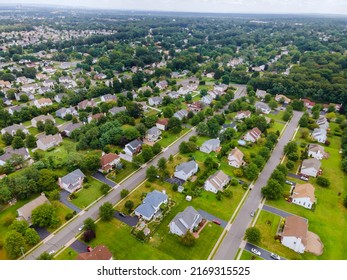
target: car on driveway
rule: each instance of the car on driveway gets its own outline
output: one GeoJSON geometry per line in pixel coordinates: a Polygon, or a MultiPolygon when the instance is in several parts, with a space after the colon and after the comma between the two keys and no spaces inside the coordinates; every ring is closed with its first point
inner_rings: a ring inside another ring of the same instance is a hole
{"type": "Polygon", "coordinates": [[[256,255],[260,256],[261,254],[261,252],[254,248],[251,248],[251,252],[255,254],[256,255]]]}
{"type": "Polygon", "coordinates": [[[118,214],[123,217],[127,217],[126,216],[123,212],[119,212],[118,214]]]}
{"type": "Polygon", "coordinates": [[[304,181],[309,181],[309,178],[305,176],[301,176],[300,179],[304,181]]]}
{"type": "Polygon", "coordinates": [[[213,221],[212,219],[212,222],[218,225],[221,225],[221,222],[218,220],[214,219],[213,221]]]}
{"type": "Polygon", "coordinates": [[[294,182],[287,180],[284,182],[289,185],[294,185],[294,182]]]}
{"type": "Polygon", "coordinates": [[[280,258],[277,254],[273,253],[270,254],[271,258],[272,258],[276,260],[280,260],[280,258]]]}

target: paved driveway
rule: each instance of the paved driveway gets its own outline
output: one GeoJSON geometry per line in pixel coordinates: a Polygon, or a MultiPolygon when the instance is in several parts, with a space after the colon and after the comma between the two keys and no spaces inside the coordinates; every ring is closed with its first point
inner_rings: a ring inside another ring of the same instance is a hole
{"type": "MultiPolygon", "coordinates": [[[[258,257],[260,257],[266,260],[273,260],[275,259],[271,258],[271,252],[264,249],[253,244],[249,243],[247,243],[244,249],[245,250],[253,254],[251,251],[252,248],[254,248],[258,250],[262,254],[258,257]]],[[[286,260],[286,259],[280,256],[281,260],[286,260]]]]}
{"type": "Polygon", "coordinates": [[[300,179],[301,176],[296,174],[290,173],[288,173],[288,176],[293,178],[300,179]]]}
{"type": "Polygon", "coordinates": [[[106,178],[106,176],[100,172],[97,172],[93,174],[92,177],[108,185],[112,188],[116,186],[115,182],[112,181],[106,178]]]}
{"type": "Polygon", "coordinates": [[[79,240],[77,240],[73,242],[69,247],[79,253],[83,253],[88,251],[87,249],[88,245],[79,240]]]}
{"type": "Polygon", "coordinates": [[[41,240],[45,239],[45,238],[51,234],[46,228],[44,228],[36,226],[32,226],[32,227],[38,234],[41,240]]]}
{"type": "Polygon", "coordinates": [[[137,216],[131,216],[127,215],[126,217],[121,216],[119,213],[119,211],[115,211],[114,218],[115,218],[121,221],[122,222],[123,222],[132,227],[136,226],[139,220],[137,216]]]}
{"type": "Polygon", "coordinates": [[[74,211],[76,211],[78,213],[82,210],[76,206],[69,201],[68,200],[68,196],[71,194],[65,190],[62,190],[60,194],[60,202],[61,202],[66,206],[73,210],[74,211]]]}
{"type": "Polygon", "coordinates": [[[210,221],[215,220],[217,220],[221,222],[220,226],[224,228],[226,227],[227,223],[226,221],[222,220],[219,218],[203,210],[199,209],[198,211],[203,218],[210,221]]]}
{"type": "Polygon", "coordinates": [[[179,186],[184,184],[185,182],[184,180],[174,177],[166,179],[165,180],[165,181],[173,185],[176,184],[179,186]]]}
{"type": "Polygon", "coordinates": [[[288,217],[289,216],[293,216],[293,214],[291,213],[286,212],[277,208],[266,205],[264,205],[262,209],[263,210],[264,210],[271,213],[278,215],[284,218],[288,217]]]}

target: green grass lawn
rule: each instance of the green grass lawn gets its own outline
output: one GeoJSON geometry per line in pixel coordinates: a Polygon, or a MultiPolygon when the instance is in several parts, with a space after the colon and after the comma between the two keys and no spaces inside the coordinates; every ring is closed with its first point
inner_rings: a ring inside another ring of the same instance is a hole
{"type": "Polygon", "coordinates": [[[53,201],[52,204],[56,207],[59,221],[59,225],[55,228],[50,230],[52,230],[53,231],[60,226],[66,222],[65,217],[67,214],[72,212],[72,210],[60,202],[58,201],[53,201]]]}
{"type": "Polygon", "coordinates": [[[125,163],[126,167],[125,169],[124,169],[113,171],[109,174],[108,173],[107,178],[117,183],[119,183],[135,171],[137,170],[137,168],[133,166],[133,164],[129,162],[125,162],[122,158],[121,160],[121,163],[125,163]]]}
{"type": "Polygon", "coordinates": [[[152,109],[149,110],[149,111],[145,113],[145,115],[146,117],[156,115],[160,112],[159,111],[152,109]]]}
{"type": "Polygon", "coordinates": [[[163,132],[161,136],[162,138],[158,143],[164,148],[168,146],[176,140],[178,139],[188,131],[190,129],[185,128],[178,134],[172,134],[171,132],[167,131],[163,132]]]}
{"type": "Polygon", "coordinates": [[[30,134],[35,135],[39,134],[40,133],[41,133],[38,129],[34,127],[30,127],[28,130],[30,134]]]}
{"type": "Polygon", "coordinates": [[[268,130],[268,132],[272,132],[276,133],[276,131],[277,131],[281,132],[285,125],[286,124],[280,123],[275,121],[272,126],[272,128],[271,126],[268,130]]]}
{"type": "Polygon", "coordinates": [[[59,254],[56,258],[53,259],[57,260],[75,260],[78,255],[78,253],[74,250],[70,248],[67,248],[59,254]]]}
{"type": "Polygon", "coordinates": [[[240,260],[264,260],[258,256],[256,256],[253,254],[249,252],[244,250],[241,255],[240,260]]]}
{"type": "Polygon", "coordinates": [[[57,117],[55,118],[56,124],[57,125],[61,125],[67,122],[67,121],[57,117]]]}
{"type": "Polygon", "coordinates": [[[90,186],[86,189],[87,188],[83,188],[78,192],[77,193],[78,197],[77,198],[72,200],[72,203],[78,207],[82,209],[86,207],[99,198],[102,194],[100,190],[102,183],[90,177],[88,177],[88,183],[84,183],[84,184],[88,184],[90,186]]]}
{"type": "Polygon", "coordinates": [[[22,125],[26,127],[33,125],[31,124],[31,120],[29,120],[22,123],[22,125]]]}
{"type": "Polygon", "coordinates": [[[270,114],[266,115],[266,116],[275,120],[282,121],[283,121],[282,118],[284,114],[284,111],[280,110],[282,111],[280,111],[276,114],[270,114]]]}

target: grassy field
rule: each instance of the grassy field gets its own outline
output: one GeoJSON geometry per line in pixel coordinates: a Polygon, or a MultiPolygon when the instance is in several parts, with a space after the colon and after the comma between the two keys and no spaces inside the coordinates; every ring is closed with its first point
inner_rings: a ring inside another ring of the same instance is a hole
{"type": "Polygon", "coordinates": [[[282,121],[283,121],[282,118],[284,114],[284,111],[280,110],[282,111],[280,111],[276,114],[270,114],[266,115],[266,116],[275,120],[282,121]]]}
{"type": "Polygon", "coordinates": [[[163,138],[157,142],[164,148],[168,146],[176,140],[178,139],[188,131],[188,130],[189,129],[185,128],[178,134],[172,134],[171,132],[167,131],[163,132],[161,137],[163,138]]]}
{"type": "Polygon", "coordinates": [[[55,119],[56,123],[56,125],[61,125],[67,122],[65,121],[67,120],[64,120],[60,118],[56,117],[55,119]]]}
{"type": "Polygon", "coordinates": [[[78,255],[78,253],[74,250],[70,248],[67,248],[62,252],[55,258],[53,259],[58,260],[75,260],[78,255]]]}
{"type": "Polygon", "coordinates": [[[66,222],[65,218],[66,214],[71,213],[72,211],[72,210],[60,202],[58,201],[53,201],[52,204],[56,207],[59,221],[59,225],[56,228],[52,229],[48,229],[49,231],[53,231],[58,227],[65,223],[66,222]]]}
{"type": "Polygon", "coordinates": [[[84,183],[84,184],[88,184],[90,186],[87,188],[83,188],[79,191],[77,193],[78,197],[77,198],[72,200],[72,203],[78,207],[82,209],[86,207],[99,198],[102,194],[100,190],[102,183],[90,177],[88,177],[88,183],[84,183]]]}
{"type": "Polygon", "coordinates": [[[268,132],[272,132],[276,133],[276,131],[277,131],[281,132],[285,125],[286,124],[280,123],[275,121],[272,126],[272,127],[268,129],[268,132]]]}
{"type": "MultiPolygon", "coordinates": [[[[116,170],[116,175],[114,171],[107,175],[107,178],[117,183],[119,183],[135,171],[137,170],[137,168],[133,166],[133,164],[129,162],[126,162],[126,169],[116,170]]],[[[124,160],[121,159],[121,161],[124,165],[124,160]]]]}

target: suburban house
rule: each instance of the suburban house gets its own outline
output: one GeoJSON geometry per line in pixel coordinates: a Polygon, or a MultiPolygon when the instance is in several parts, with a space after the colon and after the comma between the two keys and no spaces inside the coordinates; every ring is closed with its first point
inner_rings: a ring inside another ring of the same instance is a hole
{"type": "Polygon", "coordinates": [[[168,86],[168,82],[165,80],[163,80],[161,81],[157,83],[156,82],[156,87],[160,88],[159,89],[159,90],[163,90],[167,88],[168,86]]]}
{"type": "Polygon", "coordinates": [[[84,110],[88,107],[95,107],[96,105],[96,103],[92,100],[84,100],[80,102],[79,102],[77,106],[78,109],[80,110],[84,110]]]}
{"type": "Polygon", "coordinates": [[[99,74],[95,74],[94,77],[95,80],[103,80],[107,78],[107,75],[106,75],[102,73],[97,73],[99,74]]]}
{"type": "Polygon", "coordinates": [[[77,169],[72,172],[68,174],[63,177],[58,179],[58,183],[60,187],[70,193],[72,193],[77,190],[81,188],[85,176],[80,169],[77,169]]]}
{"type": "Polygon", "coordinates": [[[140,152],[142,147],[142,142],[140,140],[136,139],[132,141],[125,145],[124,151],[127,155],[132,156],[133,156],[140,152]]]}
{"type": "Polygon", "coordinates": [[[321,129],[328,130],[329,128],[329,123],[326,117],[322,116],[316,121],[316,123],[319,127],[321,129]]]}
{"type": "Polygon", "coordinates": [[[202,219],[201,215],[191,206],[187,206],[184,211],[178,213],[174,218],[169,224],[170,232],[171,233],[181,236],[185,235],[187,231],[188,231],[192,232],[199,224],[202,220],[202,219]]]}
{"type": "Polygon", "coordinates": [[[161,192],[157,190],[154,190],[146,195],[145,199],[142,202],[134,211],[135,215],[147,221],[150,221],[156,213],[160,210],[160,206],[167,203],[168,201],[168,196],[164,193],[166,192],[161,192]]]}
{"type": "Polygon", "coordinates": [[[48,80],[43,81],[42,85],[45,87],[53,88],[55,83],[55,81],[47,79],[48,80]]]}
{"type": "Polygon", "coordinates": [[[24,106],[17,105],[15,106],[13,106],[8,109],[8,111],[10,115],[14,115],[15,112],[20,112],[23,107],[24,106]]]}
{"type": "Polygon", "coordinates": [[[175,91],[170,91],[172,92],[167,93],[168,96],[173,99],[176,99],[180,97],[179,93],[175,91]]]}
{"type": "Polygon", "coordinates": [[[202,104],[201,102],[197,101],[195,102],[194,102],[190,104],[186,105],[188,106],[188,110],[191,111],[195,112],[199,112],[203,109],[202,104]]]}
{"type": "Polygon", "coordinates": [[[139,87],[138,92],[140,92],[145,93],[143,92],[148,91],[152,93],[153,91],[151,87],[147,86],[144,86],[140,88],[139,87]]]}
{"type": "Polygon", "coordinates": [[[230,153],[228,156],[228,161],[229,165],[235,167],[235,168],[239,168],[245,164],[244,160],[243,159],[244,155],[242,151],[240,151],[236,146],[230,153]]]}
{"type": "Polygon", "coordinates": [[[206,95],[201,98],[201,102],[206,105],[210,105],[213,101],[213,97],[210,95],[206,95]]]}
{"type": "Polygon", "coordinates": [[[256,102],[255,105],[256,110],[262,112],[264,114],[269,114],[271,111],[271,109],[266,103],[262,102],[256,102]]]}
{"type": "Polygon", "coordinates": [[[63,99],[63,98],[68,96],[68,95],[64,93],[60,93],[60,94],[55,95],[54,100],[58,103],[60,103],[63,99]]]}
{"type": "Polygon", "coordinates": [[[318,174],[320,170],[321,164],[321,163],[318,159],[314,158],[309,158],[311,159],[307,159],[303,160],[301,167],[300,173],[304,175],[313,177],[317,177],[318,174]]]}
{"type": "Polygon", "coordinates": [[[152,106],[157,106],[161,104],[163,100],[163,98],[161,97],[156,96],[154,97],[150,97],[148,100],[149,105],[152,106]]]}
{"type": "Polygon", "coordinates": [[[21,91],[22,92],[15,93],[15,98],[18,102],[19,101],[21,100],[21,96],[27,96],[29,100],[33,100],[35,99],[35,95],[33,93],[27,92],[29,93],[25,92],[21,91]]]}
{"type": "Polygon", "coordinates": [[[104,115],[104,113],[99,113],[92,115],[88,116],[87,120],[89,124],[90,123],[93,121],[99,121],[104,115]]]}
{"type": "Polygon", "coordinates": [[[54,122],[52,123],[56,123],[56,122],[53,116],[51,115],[39,115],[41,116],[34,117],[31,121],[31,123],[33,127],[37,127],[37,123],[41,121],[44,125],[48,120],[54,122]]]}
{"type": "Polygon", "coordinates": [[[58,133],[54,135],[45,135],[41,137],[36,141],[37,147],[37,148],[45,151],[51,148],[60,144],[63,140],[60,134],[58,133]]]}
{"type": "Polygon", "coordinates": [[[51,99],[47,98],[41,98],[39,99],[38,99],[34,101],[34,105],[38,108],[43,108],[41,107],[49,106],[53,105],[53,101],[52,103],[51,99]]]}
{"type": "Polygon", "coordinates": [[[180,120],[184,119],[183,118],[188,116],[188,111],[184,109],[180,110],[173,114],[175,115],[172,115],[180,120]]]}
{"type": "Polygon", "coordinates": [[[256,127],[246,133],[243,138],[243,140],[251,142],[253,142],[253,143],[257,141],[261,136],[261,131],[256,127]]]}
{"type": "Polygon", "coordinates": [[[176,166],[174,174],[174,177],[181,179],[185,181],[188,179],[198,171],[198,164],[193,160],[192,160],[188,162],[185,162],[176,166]]]}
{"type": "Polygon", "coordinates": [[[80,123],[70,123],[72,122],[65,124],[60,126],[59,129],[60,133],[61,131],[62,136],[65,136],[70,137],[72,132],[77,129],[83,126],[83,123],[79,122],[80,123]]]}
{"type": "Polygon", "coordinates": [[[291,101],[292,100],[284,95],[280,94],[276,94],[275,99],[277,102],[283,102],[285,104],[289,104],[291,101]]]}
{"type": "Polygon", "coordinates": [[[63,119],[67,116],[66,115],[78,116],[78,114],[77,110],[73,107],[68,107],[70,108],[62,108],[56,111],[56,116],[62,119],[63,119]]]}
{"type": "Polygon", "coordinates": [[[22,124],[18,125],[19,124],[15,124],[4,128],[1,130],[1,134],[4,135],[6,132],[12,135],[13,136],[15,135],[18,130],[20,130],[24,132],[25,134],[29,134],[29,132],[22,124]]]}
{"type": "Polygon", "coordinates": [[[115,107],[111,108],[108,112],[112,114],[113,115],[114,115],[121,112],[126,111],[126,107],[124,106],[120,107],[115,107]]]}
{"type": "Polygon", "coordinates": [[[242,120],[246,118],[249,118],[251,116],[251,112],[247,110],[248,111],[241,111],[236,114],[235,119],[236,120],[242,120]]]}
{"type": "Polygon", "coordinates": [[[84,252],[77,255],[76,260],[112,260],[113,258],[111,251],[105,246],[103,245],[99,245],[97,246],[89,252],[84,252]]]}
{"type": "Polygon", "coordinates": [[[167,129],[168,123],[168,119],[164,118],[165,119],[158,119],[156,123],[156,127],[161,130],[164,131],[168,130],[167,129]]]}
{"type": "Polygon", "coordinates": [[[314,196],[315,189],[313,185],[309,183],[304,183],[306,184],[296,184],[291,194],[291,202],[298,205],[302,206],[308,209],[311,209],[313,205],[316,201],[315,194],[314,196]]]}
{"type": "Polygon", "coordinates": [[[145,138],[150,142],[154,142],[158,140],[158,139],[161,134],[161,133],[160,129],[156,126],[153,127],[148,130],[147,130],[145,138]]]}
{"type": "Polygon", "coordinates": [[[256,97],[261,98],[259,99],[265,98],[265,97],[267,94],[267,92],[263,90],[257,89],[256,92],[256,97]]]}
{"type": "Polygon", "coordinates": [[[308,148],[308,156],[316,159],[321,160],[325,157],[326,153],[325,154],[324,148],[323,146],[316,144],[310,144],[308,148]]]}
{"type": "Polygon", "coordinates": [[[111,153],[107,154],[103,153],[103,154],[100,161],[101,163],[101,167],[100,171],[103,172],[108,172],[112,170],[114,166],[115,166],[120,163],[120,156],[116,154],[111,153]]]}
{"type": "Polygon", "coordinates": [[[312,133],[311,135],[317,142],[321,143],[325,143],[327,139],[327,131],[324,129],[319,128],[315,128],[312,133]]]}
{"type": "Polygon", "coordinates": [[[200,151],[208,154],[212,152],[213,151],[218,152],[220,149],[220,140],[218,139],[210,139],[206,141],[205,141],[200,148],[200,151]]]}
{"type": "Polygon", "coordinates": [[[204,184],[204,189],[211,192],[216,193],[219,191],[221,191],[222,193],[224,187],[227,186],[230,181],[230,177],[223,172],[223,171],[220,170],[216,172],[207,179],[204,184]]]}
{"type": "Polygon", "coordinates": [[[31,219],[32,211],[39,206],[40,206],[46,203],[50,203],[44,193],[40,193],[42,194],[36,198],[23,206],[17,210],[18,215],[17,220],[22,220],[27,221],[30,226],[31,224],[31,219]]]}
{"type": "Polygon", "coordinates": [[[308,109],[312,109],[315,104],[315,102],[313,102],[307,99],[302,99],[300,100],[304,102],[304,106],[308,109]]]}
{"type": "Polygon", "coordinates": [[[106,95],[101,96],[101,102],[109,102],[113,101],[115,102],[117,101],[117,97],[114,95],[110,94],[106,94],[106,95]]]}
{"type": "Polygon", "coordinates": [[[225,132],[228,128],[231,128],[235,130],[236,132],[237,130],[237,123],[233,122],[232,122],[228,124],[224,124],[223,123],[222,128],[219,133],[221,133],[221,134],[225,132]]]}
{"type": "Polygon", "coordinates": [[[11,146],[5,148],[4,155],[3,153],[0,157],[0,166],[4,166],[8,160],[9,162],[13,156],[14,155],[18,155],[23,156],[24,160],[26,160],[30,158],[29,150],[26,148],[13,149],[11,146]]]}
{"type": "Polygon", "coordinates": [[[294,216],[288,216],[285,221],[284,228],[281,235],[281,243],[285,246],[293,250],[298,253],[304,253],[304,251],[312,253],[316,255],[322,255],[324,246],[320,239],[318,235],[312,232],[308,231],[308,221],[302,217],[294,216]]]}

